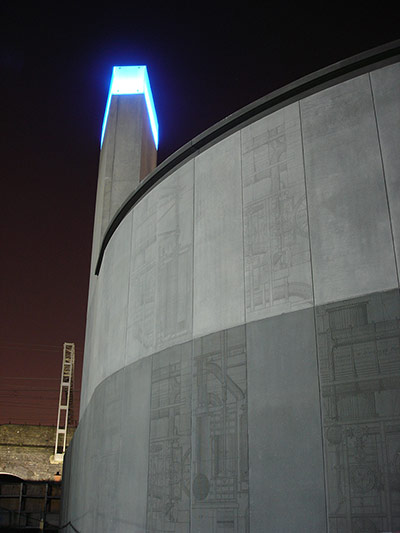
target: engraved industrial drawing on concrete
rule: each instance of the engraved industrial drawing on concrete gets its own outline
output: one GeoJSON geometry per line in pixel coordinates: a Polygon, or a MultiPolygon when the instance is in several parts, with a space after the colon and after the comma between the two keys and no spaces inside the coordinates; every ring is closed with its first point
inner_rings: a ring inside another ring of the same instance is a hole
{"type": "Polygon", "coordinates": [[[400,529],[400,359],[399,347],[400,327],[400,302],[398,290],[366,296],[340,303],[331,304],[317,308],[318,347],[322,392],[325,453],[327,468],[329,521],[331,533],[394,531],[400,529]]]}
{"type": "Polygon", "coordinates": [[[190,471],[191,449],[191,359],[192,343],[188,343],[166,350],[153,356],[151,386],[151,407],[149,453],[149,467],[147,509],[147,532],[157,531],[183,533],[189,531],[190,511],[190,471]]]}
{"type": "Polygon", "coordinates": [[[188,340],[192,331],[192,279],[193,231],[193,163],[178,170],[175,175],[165,180],[158,188],[157,233],[158,263],[157,286],[156,351],[184,340],[188,340]]]}
{"type": "Polygon", "coordinates": [[[131,362],[152,352],[155,344],[154,331],[155,301],[157,262],[156,223],[157,217],[157,205],[154,199],[154,193],[152,192],[135,206],[133,213],[132,247],[131,268],[128,312],[127,357],[132,357],[131,362]]]}
{"type": "Polygon", "coordinates": [[[248,493],[249,475],[248,471],[247,390],[247,369],[245,345],[245,328],[242,326],[213,334],[194,341],[193,394],[193,436],[192,473],[192,531],[229,532],[247,532],[249,520],[248,513],[248,493]]]}
{"type": "Polygon", "coordinates": [[[151,354],[178,342],[182,342],[190,338],[192,330],[192,262],[193,234],[193,163],[183,167],[163,182],[134,208],[133,235],[128,326],[128,357],[133,353],[132,360],[151,354]]]}
{"type": "Polygon", "coordinates": [[[246,303],[247,319],[261,318],[310,306],[312,301],[310,257],[303,163],[302,154],[299,115],[297,106],[293,105],[261,120],[243,130],[242,135],[242,161],[244,220],[246,303]]]}

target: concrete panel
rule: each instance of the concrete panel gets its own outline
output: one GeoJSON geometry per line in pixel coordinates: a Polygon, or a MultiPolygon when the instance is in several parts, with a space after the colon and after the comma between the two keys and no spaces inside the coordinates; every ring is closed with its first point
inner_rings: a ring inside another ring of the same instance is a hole
{"type": "Polygon", "coordinates": [[[96,487],[97,469],[90,468],[91,464],[90,460],[93,453],[92,443],[90,440],[90,435],[98,429],[92,426],[93,419],[92,414],[91,403],[87,409],[74,435],[71,449],[71,443],[68,449],[71,454],[72,464],[71,473],[70,477],[71,481],[69,489],[70,496],[68,510],[68,518],[65,522],[71,521],[75,528],[81,531],[90,530],[93,519],[97,509],[96,505],[97,499],[96,487]]]}
{"type": "Polygon", "coordinates": [[[369,78],[367,74],[315,94],[300,102],[303,130],[306,176],[308,199],[315,301],[319,304],[397,286],[397,281],[380,153],[369,78]]]}
{"type": "Polygon", "coordinates": [[[82,419],[95,387],[97,380],[95,365],[92,363],[96,356],[99,336],[97,331],[99,326],[98,313],[98,293],[102,291],[98,289],[99,282],[98,277],[93,276],[91,282],[91,292],[89,296],[87,315],[85,337],[85,345],[83,365],[80,404],[80,409],[79,418],[82,419]]]}
{"type": "Polygon", "coordinates": [[[235,531],[240,532],[249,531],[249,486],[247,424],[247,368],[244,325],[212,334],[194,341],[193,377],[193,415],[192,424],[193,440],[192,463],[192,518],[191,531],[196,532],[214,531],[219,532],[235,531]]]}
{"type": "Polygon", "coordinates": [[[161,183],[135,206],[133,213],[132,255],[130,285],[127,362],[131,362],[169,346],[188,340],[192,335],[192,304],[193,209],[193,161],[179,169],[161,183]]]}
{"type": "Polygon", "coordinates": [[[155,328],[155,339],[157,352],[166,347],[188,340],[192,337],[193,263],[193,196],[194,162],[191,161],[166,179],[157,188],[157,242],[158,256],[155,328]]]}
{"type": "Polygon", "coordinates": [[[80,429],[78,428],[75,433],[72,442],[71,450],[69,456],[70,485],[68,491],[68,515],[66,522],[70,520],[76,525],[81,519],[80,515],[81,511],[79,504],[80,493],[79,488],[80,475],[79,466],[81,448],[80,447],[80,429]]]}
{"type": "MultiPolygon", "coordinates": [[[[150,427],[149,444],[147,509],[147,526],[139,531],[172,531],[182,533],[189,533],[190,523],[190,492],[191,478],[190,471],[191,449],[191,399],[192,377],[191,367],[192,343],[186,343],[182,345],[167,349],[153,356],[151,376],[151,422],[150,427]]],[[[142,505],[142,515],[147,506],[142,505]]]]}
{"type": "MultiPolygon", "coordinates": [[[[68,448],[68,463],[73,463],[74,467],[73,478],[71,473],[71,482],[69,488],[70,495],[68,509],[68,515],[63,518],[62,525],[70,520],[75,527],[81,530],[90,530],[96,509],[95,499],[97,501],[96,488],[97,469],[92,468],[92,463],[91,459],[93,451],[93,440],[91,437],[96,430],[93,426],[93,402],[92,400],[81,418],[78,428],[71,443],[68,448]]],[[[63,484],[64,482],[64,467],[63,469],[63,484]]],[[[65,503],[62,504],[64,509],[65,503]]]]}
{"type": "Polygon", "coordinates": [[[246,326],[248,355],[250,496],[250,529],[252,533],[270,531],[302,531],[321,533],[327,530],[326,517],[321,423],[313,309],[306,309],[251,323],[246,326]]]}
{"type": "Polygon", "coordinates": [[[118,484],[114,496],[118,504],[116,509],[115,530],[119,533],[127,532],[138,533],[145,531],[146,519],[146,505],[148,470],[150,407],[151,358],[146,358],[131,365],[124,369],[122,410],[121,443],[118,484]]]}
{"type": "Polygon", "coordinates": [[[93,407],[93,402],[90,402],[81,421],[78,428],[82,435],[80,441],[80,448],[79,452],[82,457],[79,469],[79,478],[77,488],[79,492],[79,503],[81,510],[79,514],[79,523],[82,531],[90,530],[97,507],[97,469],[98,465],[93,459],[94,451],[98,445],[97,434],[97,429],[94,425],[93,415],[95,410],[93,407]]]}
{"type": "Polygon", "coordinates": [[[382,157],[387,189],[394,241],[398,266],[400,263],[400,160],[399,156],[400,136],[400,93],[399,89],[400,85],[400,64],[396,64],[374,71],[370,74],[376,113],[382,157]]]}
{"type": "Polygon", "coordinates": [[[297,102],[245,128],[242,132],[242,168],[244,219],[245,276],[246,293],[246,322],[312,306],[312,289],[308,222],[305,189],[299,110],[297,102]]]}
{"type": "Polygon", "coordinates": [[[119,481],[119,473],[121,441],[124,370],[121,370],[105,380],[98,389],[92,423],[95,429],[96,439],[92,444],[93,464],[97,464],[96,487],[97,499],[92,530],[98,532],[112,532],[116,531],[115,517],[117,512],[118,504],[115,496],[119,481]]]}
{"type": "Polygon", "coordinates": [[[243,251],[242,197],[241,186],[240,133],[236,133],[197,156],[195,163],[195,213],[194,236],[195,245],[194,254],[194,322],[193,327],[194,335],[198,336],[244,323],[244,284],[243,251]]]}
{"type": "Polygon", "coordinates": [[[128,309],[130,260],[131,251],[132,213],[130,213],[122,222],[117,232],[115,232],[106,250],[98,281],[97,325],[96,344],[91,365],[91,370],[95,375],[90,382],[92,390],[104,379],[125,366],[127,317],[128,309]]]}
{"type": "Polygon", "coordinates": [[[400,323],[400,294],[395,290],[335,303],[317,308],[318,352],[323,403],[323,418],[330,532],[337,533],[344,531],[397,531],[400,527],[399,484],[400,418],[400,323]]]}
{"type": "Polygon", "coordinates": [[[131,363],[154,352],[155,342],[155,319],[156,311],[155,304],[157,261],[158,257],[156,241],[157,215],[157,193],[154,189],[136,205],[133,211],[132,254],[130,269],[130,287],[128,317],[127,344],[127,363],[131,363]]]}
{"type": "Polygon", "coordinates": [[[68,522],[70,513],[70,490],[72,481],[71,478],[71,468],[73,452],[73,438],[65,452],[62,473],[62,490],[61,499],[60,522],[60,527],[68,522]]]}

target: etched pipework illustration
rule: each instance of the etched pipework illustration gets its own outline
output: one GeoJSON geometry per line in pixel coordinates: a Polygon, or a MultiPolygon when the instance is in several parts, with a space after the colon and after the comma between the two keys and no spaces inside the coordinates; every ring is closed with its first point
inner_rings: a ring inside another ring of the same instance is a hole
{"type": "Polygon", "coordinates": [[[246,307],[248,317],[260,318],[284,311],[289,311],[310,306],[312,300],[310,259],[304,177],[299,120],[297,109],[292,108],[291,112],[285,111],[278,112],[244,130],[242,143],[245,257],[246,307]]]}
{"type": "Polygon", "coordinates": [[[167,346],[183,340],[188,340],[192,329],[192,263],[193,229],[193,177],[183,173],[166,180],[158,188],[157,233],[158,263],[157,284],[157,308],[158,312],[156,324],[156,347],[157,351],[167,346]]]}
{"type": "Polygon", "coordinates": [[[132,265],[128,327],[128,350],[138,351],[143,356],[160,350],[178,342],[182,342],[190,338],[192,327],[192,289],[193,191],[193,177],[178,173],[162,183],[135,207],[133,225],[132,265]]]}
{"type": "Polygon", "coordinates": [[[156,222],[157,218],[156,205],[154,198],[149,195],[139,202],[133,213],[132,250],[128,314],[128,343],[127,350],[136,352],[142,356],[149,354],[154,349],[155,339],[154,326],[157,264],[156,222]]]}
{"type": "Polygon", "coordinates": [[[191,389],[192,385],[191,368],[191,342],[166,350],[153,356],[152,369],[150,437],[149,448],[149,470],[147,504],[147,522],[146,531],[151,532],[158,531],[180,533],[189,532],[190,510],[190,472],[191,450],[191,389]]]}
{"type": "Polygon", "coordinates": [[[389,291],[343,302],[322,306],[317,309],[318,352],[320,371],[323,415],[325,456],[327,471],[330,533],[377,531],[392,531],[400,528],[400,471],[399,466],[400,434],[400,300],[398,291],[389,291]]]}
{"type": "Polygon", "coordinates": [[[192,522],[194,530],[220,532],[248,532],[248,486],[249,482],[248,467],[247,398],[247,364],[245,346],[245,330],[242,326],[216,333],[194,341],[193,394],[193,430],[194,434],[192,468],[192,522]]]}

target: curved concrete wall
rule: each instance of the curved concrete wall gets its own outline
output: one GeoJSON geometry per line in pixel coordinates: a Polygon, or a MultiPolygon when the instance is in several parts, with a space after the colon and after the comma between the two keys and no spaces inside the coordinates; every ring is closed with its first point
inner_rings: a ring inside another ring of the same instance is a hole
{"type": "Polygon", "coordinates": [[[92,285],[89,305],[80,425],[68,451],[64,477],[64,518],[81,531],[121,531],[306,532],[388,531],[400,529],[400,381],[399,326],[400,310],[398,266],[400,245],[399,173],[400,65],[395,63],[348,79],[292,103],[229,134],[174,170],[135,205],[114,233],[106,249],[98,278],[92,285]]]}

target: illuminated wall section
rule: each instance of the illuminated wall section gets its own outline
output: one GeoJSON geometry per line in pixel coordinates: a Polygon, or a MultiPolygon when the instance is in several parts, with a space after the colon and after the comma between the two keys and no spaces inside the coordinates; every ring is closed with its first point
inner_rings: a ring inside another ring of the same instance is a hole
{"type": "MultiPolygon", "coordinates": [[[[400,162],[397,147],[400,143],[400,46],[389,56],[370,54],[369,58],[346,63],[345,78],[340,65],[315,75],[314,90],[306,79],[306,91],[285,101],[285,91],[254,104],[255,116],[249,120],[249,108],[221,125],[223,133],[213,138],[215,128],[204,133],[204,146],[188,145],[193,151],[183,161],[172,155],[167,173],[162,164],[145,182],[153,185],[124,215],[105,247],[98,275],[93,277],[88,313],[80,423],[67,454],[64,475],[63,524],[70,521],[77,530],[102,532],[235,533],[295,532],[334,533],[400,531],[400,373],[399,218],[400,162]],[[262,106],[279,98],[280,105],[262,106]]],[[[108,123],[115,117],[114,95],[111,99],[108,123]]]]}

